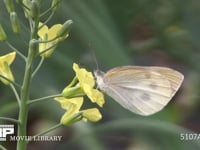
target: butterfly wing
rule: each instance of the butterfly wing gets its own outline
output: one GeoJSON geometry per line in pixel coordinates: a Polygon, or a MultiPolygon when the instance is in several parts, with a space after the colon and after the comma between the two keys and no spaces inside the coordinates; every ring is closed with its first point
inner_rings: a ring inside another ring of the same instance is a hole
{"type": "Polygon", "coordinates": [[[172,95],[173,97],[174,95],[178,89],[179,89],[184,78],[184,76],[179,72],[175,70],[165,67],[151,67],[151,69],[156,71],[160,73],[166,77],[169,81],[172,87],[173,92],[172,95]]]}
{"type": "Polygon", "coordinates": [[[111,70],[106,73],[103,78],[104,84],[99,86],[103,91],[114,99],[120,104],[127,109],[138,114],[143,115],[149,115],[157,112],[161,110],[171,99],[175,93],[174,89],[175,89],[181,85],[175,87],[175,83],[173,89],[171,81],[172,75],[168,69],[168,77],[162,74],[163,69],[147,67],[127,66],[122,67],[118,67],[111,70]]]}

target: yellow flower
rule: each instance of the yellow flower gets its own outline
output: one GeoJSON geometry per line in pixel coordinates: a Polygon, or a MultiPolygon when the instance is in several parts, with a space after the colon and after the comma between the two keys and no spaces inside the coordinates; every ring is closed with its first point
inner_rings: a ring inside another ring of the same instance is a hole
{"type": "Polygon", "coordinates": [[[98,105],[102,107],[105,102],[104,100],[104,96],[99,90],[95,89],[94,88],[95,84],[95,80],[91,72],[89,72],[85,69],[83,68],[79,68],[79,67],[75,62],[73,65],[73,68],[79,81],[79,84],[82,89],[89,98],[93,103],[97,103],[98,105]]]}
{"type": "Polygon", "coordinates": [[[87,121],[87,120],[95,122],[100,120],[102,118],[101,114],[97,108],[85,109],[87,110],[80,111],[80,109],[83,104],[83,97],[78,97],[69,99],[62,97],[56,97],[55,100],[60,103],[60,104],[63,109],[67,110],[62,117],[60,122],[65,125],[69,125],[82,119],[85,121],[87,121]]]}
{"type": "Polygon", "coordinates": [[[43,26],[42,27],[38,32],[38,35],[41,41],[45,41],[52,40],[52,41],[41,43],[39,45],[39,53],[41,53],[41,56],[45,57],[49,57],[52,54],[56,47],[56,45],[59,41],[59,39],[55,37],[57,37],[57,32],[61,29],[62,25],[61,24],[57,24],[53,25],[49,30],[48,26],[44,25],[41,23],[39,23],[39,27],[43,26]],[[45,51],[46,50],[48,51],[45,51]]]}
{"type": "Polygon", "coordinates": [[[83,118],[82,117],[81,115],[76,116],[78,115],[75,115],[80,113],[78,113],[83,103],[83,97],[79,97],[75,98],[67,99],[63,97],[56,97],[55,100],[60,103],[61,107],[66,110],[67,110],[62,117],[60,122],[65,125],[68,125],[73,123],[83,118]]]}
{"type": "Polygon", "coordinates": [[[89,109],[83,110],[83,117],[84,119],[82,120],[86,121],[89,120],[90,121],[95,122],[99,121],[102,117],[102,116],[98,109],[96,108],[93,108],[89,109]]]}
{"type": "Polygon", "coordinates": [[[61,107],[66,110],[74,110],[71,112],[75,113],[79,111],[83,103],[83,97],[79,97],[73,98],[68,99],[63,97],[56,97],[55,100],[60,103],[61,107]]]}
{"type": "MultiPolygon", "coordinates": [[[[13,62],[16,56],[16,52],[12,52],[10,53],[0,57],[0,75],[12,81],[14,81],[14,78],[10,68],[10,66],[13,62]]],[[[1,77],[0,78],[0,79],[3,83],[7,85],[11,83],[7,80],[1,77]]]]}
{"type": "Polygon", "coordinates": [[[67,125],[71,124],[78,121],[82,119],[82,120],[86,121],[88,120],[94,122],[98,121],[103,117],[97,108],[92,108],[83,110],[79,110],[83,104],[83,95],[87,95],[90,100],[94,103],[96,103],[100,106],[102,107],[104,103],[104,96],[101,92],[96,89],[94,89],[95,85],[95,80],[92,73],[83,68],[79,68],[79,67],[75,62],[73,65],[74,72],[75,70],[76,75],[72,81],[68,86],[63,89],[62,94],[63,97],[58,97],[54,99],[60,103],[62,108],[67,110],[67,112],[62,116],[61,121],[62,124],[67,125]]]}

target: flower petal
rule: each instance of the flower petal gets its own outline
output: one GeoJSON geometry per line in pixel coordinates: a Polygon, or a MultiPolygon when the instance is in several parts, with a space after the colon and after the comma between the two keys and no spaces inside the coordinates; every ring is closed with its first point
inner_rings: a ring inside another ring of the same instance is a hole
{"type": "Polygon", "coordinates": [[[79,111],[83,103],[83,97],[79,97],[75,98],[67,99],[63,97],[55,97],[57,98],[53,98],[58,102],[59,102],[62,108],[67,110],[62,117],[60,122],[65,125],[68,125],[77,121],[81,119],[82,117],[80,112],[79,114],[79,111]]]}
{"type": "MultiPolygon", "coordinates": [[[[1,69],[0,70],[0,75],[1,75],[8,79],[12,81],[14,81],[14,77],[9,66],[7,62],[3,62],[5,63],[2,65],[0,65],[1,69]]],[[[9,81],[1,77],[0,79],[4,84],[8,85],[11,83],[9,81]]]]}
{"type": "Polygon", "coordinates": [[[99,91],[97,89],[93,89],[94,85],[95,85],[95,81],[93,76],[92,73],[87,71],[86,69],[80,68],[79,67],[75,62],[73,65],[73,68],[76,73],[76,75],[79,81],[80,86],[83,90],[85,93],[93,103],[97,103],[100,107],[102,107],[104,103],[105,103],[103,94],[99,91]]]}
{"type": "Polygon", "coordinates": [[[9,64],[7,65],[11,65],[14,60],[16,56],[16,52],[13,52],[9,53],[5,55],[0,57],[0,62],[2,65],[5,61],[6,62],[9,64]]]}
{"type": "MultiPolygon", "coordinates": [[[[0,75],[1,75],[8,79],[12,81],[14,81],[14,77],[11,70],[9,66],[12,64],[16,56],[16,52],[12,52],[10,53],[0,57],[0,75]]],[[[1,77],[0,79],[3,83],[7,85],[11,83],[7,80],[1,77]]]]}
{"type": "Polygon", "coordinates": [[[83,116],[85,120],[86,118],[86,122],[88,120],[94,122],[95,122],[99,121],[102,117],[101,113],[100,112],[97,108],[93,108],[89,109],[83,110],[83,116]]]}
{"type": "Polygon", "coordinates": [[[73,104],[74,107],[76,112],[78,112],[81,107],[83,103],[83,97],[78,97],[69,99],[62,97],[55,97],[57,98],[53,98],[58,102],[59,102],[62,108],[67,110],[71,108],[69,107],[72,107],[73,104]]]}
{"type": "Polygon", "coordinates": [[[40,43],[39,46],[39,52],[41,53],[40,56],[45,57],[50,57],[51,55],[54,51],[56,47],[57,46],[52,46],[55,44],[51,42],[52,43],[40,43]],[[51,47],[53,48],[50,48],[51,47]],[[48,49],[49,48],[51,49],[48,49]],[[48,51],[45,51],[46,50],[48,51]],[[46,52],[43,52],[44,51],[46,52]]]}
{"type": "Polygon", "coordinates": [[[89,85],[92,89],[93,88],[95,84],[95,81],[93,76],[91,72],[89,72],[85,69],[83,68],[79,68],[79,67],[75,62],[73,65],[73,68],[80,83],[80,85],[85,84],[89,85]]]}
{"type": "MultiPolygon", "coordinates": [[[[46,33],[47,35],[49,30],[47,25],[45,25],[38,31],[38,35],[42,40],[43,38],[46,33]]],[[[40,22],[39,24],[39,28],[40,27],[44,24],[40,22]]]]}
{"type": "Polygon", "coordinates": [[[101,108],[105,102],[104,97],[104,96],[101,92],[96,89],[92,89],[88,87],[90,86],[84,85],[84,90],[86,94],[92,102],[97,103],[101,108]]]}
{"type": "Polygon", "coordinates": [[[82,119],[82,114],[80,113],[70,113],[70,111],[65,112],[64,114],[61,118],[60,122],[64,125],[69,125],[74,123],[82,119]]]}
{"type": "MultiPolygon", "coordinates": [[[[57,32],[61,29],[62,25],[60,24],[55,24],[57,25],[53,25],[50,29],[45,25],[38,31],[38,34],[40,38],[40,40],[46,41],[51,40],[55,38],[56,38],[57,34],[57,32]]],[[[40,43],[39,46],[39,52],[43,54],[40,55],[44,57],[48,57],[52,54],[56,47],[56,45],[59,41],[59,39],[54,39],[56,40],[50,41],[47,43],[40,43]],[[46,52],[42,53],[44,51],[46,52]],[[46,51],[44,50],[48,50],[46,51]]],[[[44,25],[41,23],[39,23],[39,26],[44,25]]]]}
{"type": "Polygon", "coordinates": [[[48,34],[48,39],[50,40],[56,37],[57,36],[57,32],[61,29],[62,25],[61,24],[58,24],[54,25],[49,29],[48,34]]]}

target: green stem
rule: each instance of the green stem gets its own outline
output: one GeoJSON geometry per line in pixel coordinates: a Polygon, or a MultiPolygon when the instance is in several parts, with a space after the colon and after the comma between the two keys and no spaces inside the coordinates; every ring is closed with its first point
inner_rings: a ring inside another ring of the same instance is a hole
{"type": "Polygon", "coordinates": [[[2,75],[0,75],[0,77],[8,81],[12,84],[18,86],[16,87],[22,88],[20,87],[22,86],[17,83],[7,78],[2,75]]]}
{"type": "Polygon", "coordinates": [[[13,45],[8,42],[5,43],[14,51],[24,60],[26,60],[26,57],[19,51],[13,46],[11,46],[13,45]]]}
{"type": "MultiPolygon", "coordinates": [[[[32,64],[33,54],[34,56],[33,51],[29,50],[29,52],[26,64],[25,73],[23,82],[21,92],[21,105],[19,113],[19,119],[20,123],[18,127],[18,136],[26,136],[27,123],[28,111],[28,107],[27,102],[29,98],[30,84],[31,80],[32,64]]],[[[17,143],[17,150],[25,150],[27,145],[25,141],[23,140],[19,140],[17,143]]]]}
{"type": "Polygon", "coordinates": [[[19,105],[20,108],[21,101],[17,91],[16,90],[13,84],[10,84],[10,86],[14,93],[16,98],[19,105]]]}
{"type": "Polygon", "coordinates": [[[32,74],[32,79],[34,77],[42,65],[44,61],[44,57],[42,57],[38,65],[32,74]]]}
{"type": "Polygon", "coordinates": [[[29,19],[29,26],[32,32],[33,28],[32,21],[29,19]]]}
{"type": "Polygon", "coordinates": [[[62,126],[62,124],[60,123],[58,124],[57,124],[50,128],[34,136],[35,137],[41,136],[46,134],[52,131],[53,131],[58,128],[62,126]]]}
{"type": "Polygon", "coordinates": [[[53,16],[55,12],[53,9],[58,5],[59,5],[60,1],[59,1],[56,3],[51,7],[41,14],[40,17],[42,17],[49,13],[52,9],[53,10],[51,14],[48,18],[47,20],[49,20],[47,21],[45,21],[45,25],[53,16]]]}
{"type": "MultiPolygon", "coordinates": [[[[52,12],[50,15],[41,27],[48,23],[54,15],[55,13],[56,12],[52,12]]],[[[42,16],[41,15],[41,17],[42,17],[42,16]]],[[[41,29],[41,28],[40,27],[40,29],[41,29]]]]}
{"type": "Polygon", "coordinates": [[[75,76],[72,81],[67,87],[68,88],[72,87],[73,86],[77,83],[78,80],[76,76],[75,76]]]}
{"type": "Polygon", "coordinates": [[[31,100],[30,100],[26,103],[29,104],[29,105],[35,103],[35,102],[39,102],[50,99],[55,97],[59,97],[63,96],[60,94],[56,94],[58,95],[52,95],[40,98],[31,100]]]}
{"type": "Polygon", "coordinates": [[[55,11],[53,11],[49,16],[44,23],[45,24],[47,24],[53,17],[55,13],[55,11]]]}
{"type": "Polygon", "coordinates": [[[52,8],[48,8],[47,10],[42,13],[41,13],[40,17],[43,17],[47,14],[52,10],[52,8]]]}
{"type": "Polygon", "coordinates": [[[62,124],[60,123],[58,124],[57,124],[50,128],[34,136],[37,136],[35,137],[39,136],[44,135],[62,126],[62,124]]]}
{"type": "Polygon", "coordinates": [[[52,46],[51,46],[39,53],[39,55],[41,55],[46,52],[57,46],[56,44],[52,46]]]}
{"type": "Polygon", "coordinates": [[[8,150],[2,145],[0,145],[0,149],[3,150],[8,150]]]}
{"type": "Polygon", "coordinates": [[[15,119],[6,117],[0,117],[0,120],[10,121],[11,122],[19,124],[19,121],[15,119]]]}
{"type": "MultiPolygon", "coordinates": [[[[27,102],[29,99],[30,87],[32,72],[32,64],[34,56],[34,50],[31,49],[31,46],[29,46],[28,56],[26,60],[25,72],[22,86],[21,91],[21,105],[19,113],[19,118],[17,119],[21,122],[20,123],[18,127],[18,136],[26,136],[27,134],[27,126],[28,110],[28,106],[27,102]]],[[[33,23],[33,27],[31,31],[31,39],[36,39],[37,37],[37,30],[39,21],[37,20],[36,20],[33,22],[29,21],[31,22],[29,23],[33,23]]],[[[26,150],[27,144],[28,143],[24,140],[19,140],[17,143],[17,150],[26,150]]]]}
{"type": "Polygon", "coordinates": [[[49,40],[39,40],[36,42],[40,44],[41,43],[47,43],[52,42],[58,39],[60,37],[57,36],[49,40]]]}

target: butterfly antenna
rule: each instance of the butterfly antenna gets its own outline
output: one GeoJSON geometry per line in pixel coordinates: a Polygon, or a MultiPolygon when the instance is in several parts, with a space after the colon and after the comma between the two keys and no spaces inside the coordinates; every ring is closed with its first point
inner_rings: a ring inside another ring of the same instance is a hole
{"type": "Polygon", "coordinates": [[[94,61],[96,66],[96,70],[99,70],[99,67],[98,62],[96,57],[95,52],[91,45],[91,43],[90,41],[89,45],[92,56],[92,57],[94,61]]]}

